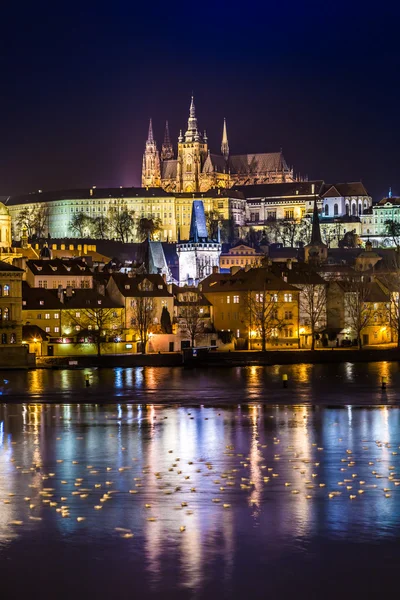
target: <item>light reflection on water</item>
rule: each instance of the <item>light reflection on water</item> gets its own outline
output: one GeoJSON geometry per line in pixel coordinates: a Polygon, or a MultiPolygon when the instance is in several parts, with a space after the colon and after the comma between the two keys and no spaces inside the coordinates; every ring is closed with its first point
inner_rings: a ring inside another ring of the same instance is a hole
{"type": "MultiPolygon", "coordinates": [[[[28,553],[32,571],[45,563],[50,579],[60,570],[58,562],[61,555],[70,580],[61,593],[70,598],[74,586],[89,585],[92,597],[109,598],[108,576],[118,582],[120,598],[128,590],[145,598],[165,594],[170,597],[218,597],[242,598],[246,590],[243,581],[255,580],[255,597],[263,597],[261,591],[267,583],[272,594],[298,594],[310,577],[325,580],[333,560],[336,570],[347,564],[357,565],[357,554],[349,556],[349,543],[368,551],[377,565],[387,569],[387,552],[397,560],[400,525],[400,421],[398,408],[341,408],[270,406],[259,404],[230,407],[168,407],[119,403],[114,405],[6,404],[0,406],[0,574],[3,584],[12,583],[15,597],[27,590],[17,572],[28,553]],[[133,532],[134,537],[124,540],[117,527],[133,532]],[[111,491],[101,509],[95,510],[104,494],[111,491]],[[69,506],[66,518],[57,510],[63,505],[69,506]],[[296,575],[295,579],[286,576],[287,564],[296,575]],[[322,555],[330,558],[325,566],[319,562],[322,555]],[[329,499],[330,492],[341,494],[329,499]],[[77,516],[87,519],[78,523],[77,516]]],[[[29,592],[39,591],[39,582],[31,578],[29,592]]],[[[357,580],[354,591],[363,592],[363,583],[357,580]]],[[[365,588],[373,587],[373,569],[365,588]]]]}
{"type": "Polygon", "coordinates": [[[55,401],[64,397],[73,402],[103,402],[118,401],[150,404],[154,402],[212,404],[219,403],[266,402],[292,404],[394,404],[399,401],[400,371],[398,363],[378,362],[374,363],[349,363],[326,365],[312,365],[308,364],[199,369],[141,367],[131,368],[68,370],[40,370],[8,373],[3,398],[21,400],[28,395],[37,400],[55,401]],[[282,376],[285,372],[288,376],[288,389],[283,389],[282,376]],[[382,377],[387,377],[387,390],[381,390],[382,377]],[[85,376],[89,372],[91,387],[85,387],[85,376]]]}

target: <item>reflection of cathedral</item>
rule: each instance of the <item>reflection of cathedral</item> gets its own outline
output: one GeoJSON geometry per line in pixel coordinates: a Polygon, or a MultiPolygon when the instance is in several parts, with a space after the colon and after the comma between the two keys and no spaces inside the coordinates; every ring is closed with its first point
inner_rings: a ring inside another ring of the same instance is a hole
{"type": "Polygon", "coordinates": [[[183,136],[181,129],[178,141],[178,149],[177,158],[174,158],[174,151],[170,138],[168,124],[166,124],[165,135],[160,154],[154,139],[151,120],[143,159],[142,174],[142,187],[161,187],[170,192],[203,192],[216,187],[229,188],[235,185],[252,185],[256,184],[290,182],[294,181],[293,170],[289,168],[281,152],[256,154],[230,155],[226,124],[224,120],[221,148],[221,154],[211,154],[208,148],[208,142],[206,132],[202,134],[198,129],[194,101],[192,96],[187,131],[183,136]]]}

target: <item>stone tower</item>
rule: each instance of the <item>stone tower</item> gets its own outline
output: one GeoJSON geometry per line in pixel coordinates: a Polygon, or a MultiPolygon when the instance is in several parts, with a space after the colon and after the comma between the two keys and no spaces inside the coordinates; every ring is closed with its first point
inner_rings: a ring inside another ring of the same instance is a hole
{"type": "Polygon", "coordinates": [[[221,246],[219,232],[216,240],[210,239],[208,233],[203,202],[198,200],[194,200],[192,206],[191,224],[189,240],[186,242],[178,242],[176,249],[178,255],[179,265],[179,286],[196,285],[202,280],[210,275],[214,269],[219,269],[219,260],[221,252],[221,246]]]}
{"type": "Polygon", "coordinates": [[[11,240],[11,217],[8,208],[2,203],[0,203],[0,248],[11,248],[12,243],[11,240]]]}
{"type": "Polygon", "coordinates": [[[142,171],[142,187],[157,187],[161,186],[160,159],[155,140],[154,140],[152,124],[152,120],[151,118],[149,124],[148,137],[146,143],[145,151],[143,156],[142,171]]]}
{"type": "Polygon", "coordinates": [[[180,133],[178,140],[177,188],[177,192],[200,192],[200,177],[202,169],[208,150],[207,137],[199,132],[198,127],[193,95],[191,101],[187,130],[184,136],[180,133]]]}
{"type": "Polygon", "coordinates": [[[169,130],[168,121],[166,121],[164,139],[161,150],[161,160],[172,160],[174,157],[174,153],[172,144],[170,138],[169,130]]]}

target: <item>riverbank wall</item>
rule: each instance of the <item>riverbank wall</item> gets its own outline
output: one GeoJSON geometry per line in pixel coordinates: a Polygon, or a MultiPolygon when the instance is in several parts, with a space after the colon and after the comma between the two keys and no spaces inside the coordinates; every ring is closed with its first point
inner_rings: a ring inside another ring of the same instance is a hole
{"type": "Polygon", "coordinates": [[[324,363],[389,361],[400,361],[400,350],[389,348],[377,349],[352,350],[348,349],[318,350],[312,351],[308,350],[268,351],[264,353],[255,351],[215,352],[204,352],[198,351],[195,355],[190,351],[170,353],[161,353],[120,355],[53,357],[37,357],[36,368],[104,368],[148,366],[159,367],[185,367],[189,368],[202,367],[227,367],[259,365],[278,365],[307,363],[311,364],[324,363]]]}

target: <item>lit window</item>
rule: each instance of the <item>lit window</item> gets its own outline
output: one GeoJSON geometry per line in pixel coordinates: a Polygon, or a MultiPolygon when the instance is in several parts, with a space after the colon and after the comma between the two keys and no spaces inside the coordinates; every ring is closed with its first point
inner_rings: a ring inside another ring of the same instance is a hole
{"type": "Polygon", "coordinates": [[[75,315],[76,318],[80,318],[80,312],[76,312],[75,315]]]}
{"type": "Polygon", "coordinates": [[[58,327],[54,327],[54,331],[55,333],[59,333],[59,327],[57,326],[58,327]]]}
{"type": "Polygon", "coordinates": [[[46,327],[45,329],[46,333],[50,333],[50,327],[46,327]]]}
{"type": "Polygon", "coordinates": [[[233,298],[233,303],[237,303],[235,304],[239,303],[239,297],[238,295],[234,295],[233,298]]]}
{"type": "Polygon", "coordinates": [[[102,300],[99,299],[98,301],[98,305],[101,305],[102,304],[102,300]]]}
{"type": "Polygon", "coordinates": [[[230,296],[227,296],[226,301],[229,305],[230,302],[230,296]]]}
{"type": "Polygon", "coordinates": [[[276,294],[271,294],[271,302],[278,302],[278,294],[274,293],[276,294]]]}
{"type": "Polygon", "coordinates": [[[46,320],[50,319],[50,314],[49,313],[45,313],[45,319],[48,319],[46,320]]]}
{"type": "Polygon", "coordinates": [[[290,294],[286,293],[285,295],[284,293],[284,301],[287,302],[292,302],[292,294],[290,294]]]}
{"type": "Polygon", "coordinates": [[[40,305],[44,305],[44,300],[40,300],[39,303],[40,305]]]}
{"type": "Polygon", "coordinates": [[[257,293],[256,296],[256,302],[262,303],[264,299],[264,294],[262,293],[257,293]]]}
{"type": "Polygon", "coordinates": [[[9,319],[9,309],[7,306],[5,309],[4,307],[3,314],[3,319],[4,321],[8,321],[9,319]]]}
{"type": "Polygon", "coordinates": [[[203,314],[204,312],[204,308],[200,308],[199,311],[200,314],[203,314]]]}
{"type": "Polygon", "coordinates": [[[8,284],[5,284],[3,288],[3,295],[5,296],[9,296],[10,289],[8,284]]]}
{"type": "Polygon", "coordinates": [[[54,316],[55,319],[58,319],[59,317],[59,313],[55,313],[54,316]]]}

